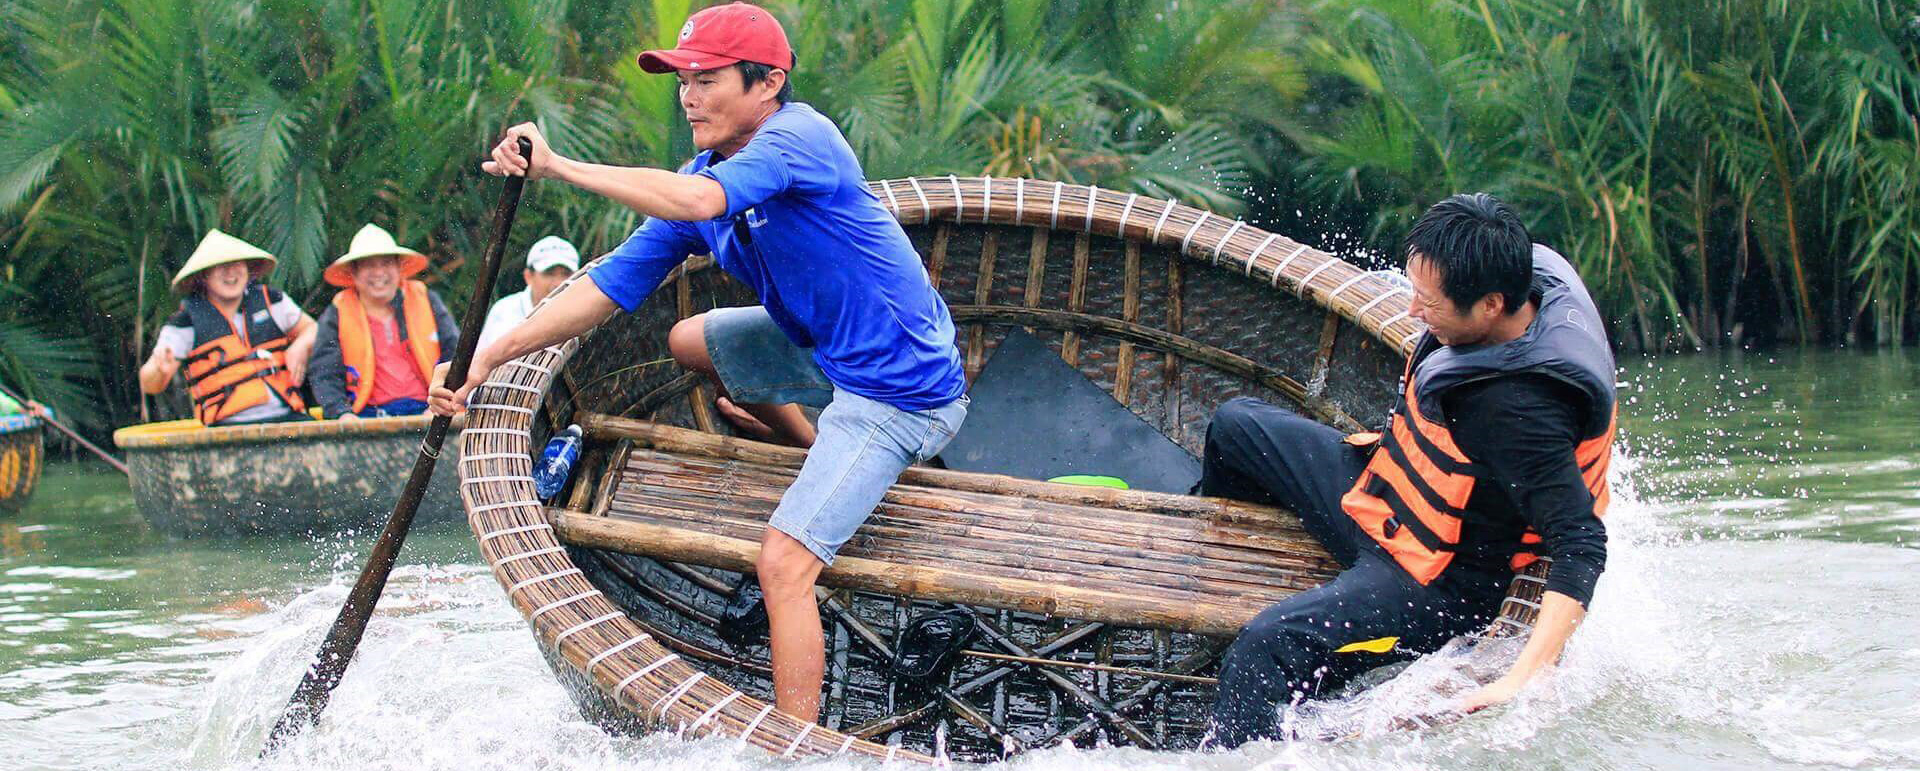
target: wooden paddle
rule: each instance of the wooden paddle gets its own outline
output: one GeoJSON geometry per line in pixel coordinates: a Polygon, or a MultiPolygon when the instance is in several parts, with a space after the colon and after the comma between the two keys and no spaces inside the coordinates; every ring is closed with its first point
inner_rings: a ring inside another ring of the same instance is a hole
{"type": "MultiPolygon", "coordinates": [[[[81,436],[48,413],[36,416],[53,426],[63,433],[69,438],[96,455],[124,474],[130,474],[128,467],[121,461],[81,436]]],[[[0,385],[0,394],[4,394],[15,401],[25,405],[28,400],[0,385]]]]}
{"type": "MultiPolygon", "coordinates": [[[[294,693],[287,708],[270,733],[260,756],[267,757],[306,726],[317,722],[353,656],[386,583],[430,479],[452,418],[438,415],[431,422],[416,462],[403,490],[364,567],[325,640],[315,660],[294,693]]],[[[451,389],[465,383],[487,306],[525,182],[525,176],[509,175],[494,214],[493,235],[462,321],[462,335],[443,382],[451,389]]],[[[517,146],[523,157],[531,161],[532,146],[524,137],[517,146]]]]}

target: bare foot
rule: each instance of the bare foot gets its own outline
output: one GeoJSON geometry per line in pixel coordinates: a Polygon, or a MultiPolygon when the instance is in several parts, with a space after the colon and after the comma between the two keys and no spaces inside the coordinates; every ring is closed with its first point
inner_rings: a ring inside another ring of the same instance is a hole
{"type": "Polygon", "coordinates": [[[720,414],[742,432],[752,438],[766,442],[779,442],[781,439],[772,428],[725,396],[715,398],[715,405],[720,414]]]}

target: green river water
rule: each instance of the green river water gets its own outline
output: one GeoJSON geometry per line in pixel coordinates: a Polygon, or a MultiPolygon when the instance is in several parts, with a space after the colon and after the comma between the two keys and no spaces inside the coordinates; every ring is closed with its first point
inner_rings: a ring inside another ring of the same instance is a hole
{"type": "MultiPolygon", "coordinates": [[[[1019,769],[1444,768],[1920,768],[1920,523],[1920,357],[1910,353],[1747,353],[1622,361],[1624,456],[1610,523],[1610,559],[1590,616],[1557,673],[1512,706],[1428,733],[1389,733],[1337,744],[1256,744],[1231,753],[1153,753],[1113,749],[1042,751],[1006,763],[1019,769]]],[[[321,725],[267,763],[253,755],[339,605],[370,537],[174,542],[145,528],[121,479],[90,465],[54,464],[27,510],[0,517],[0,769],[133,768],[681,768],[708,771],[794,767],[726,741],[609,736],[578,717],[459,524],[415,532],[355,665],[321,725]]],[[[811,762],[805,768],[856,767],[843,760],[811,762]]]]}

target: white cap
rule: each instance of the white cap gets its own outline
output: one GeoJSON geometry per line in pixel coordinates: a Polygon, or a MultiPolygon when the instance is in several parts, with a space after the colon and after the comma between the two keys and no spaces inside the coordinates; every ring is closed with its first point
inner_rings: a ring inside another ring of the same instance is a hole
{"type": "Polygon", "coordinates": [[[537,273],[556,266],[565,266],[571,271],[577,271],[579,267],[579,255],[577,249],[567,241],[557,236],[547,236],[535,242],[529,250],[526,260],[526,268],[537,273]]]}

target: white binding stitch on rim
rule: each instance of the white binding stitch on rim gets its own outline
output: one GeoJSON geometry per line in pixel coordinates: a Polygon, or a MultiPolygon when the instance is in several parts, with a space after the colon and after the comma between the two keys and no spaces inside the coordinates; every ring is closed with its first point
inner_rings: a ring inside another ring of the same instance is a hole
{"type": "Polygon", "coordinates": [[[992,178],[988,176],[983,177],[984,183],[984,190],[982,212],[980,222],[984,223],[988,222],[991,208],[992,190],[991,191],[992,178]]]}
{"type": "Polygon", "coordinates": [[[1083,227],[1084,232],[1091,234],[1094,214],[1094,210],[1099,190],[1097,186],[1088,186],[1088,198],[1083,227]]]}
{"type": "Polygon", "coordinates": [[[775,708],[773,704],[768,704],[749,722],[740,735],[741,742],[744,744],[755,732],[758,726],[775,708]]]}
{"type": "Polygon", "coordinates": [[[1548,583],[1547,579],[1541,577],[1523,573],[1516,573],[1514,577],[1515,579],[1544,585],[1548,583]]]}
{"type": "Polygon", "coordinates": [[[1014,224],[1021,224],[1025,213],[1024,204],[1024,186],[1025,178],[1016,178],[1016,189],[1015,194],[1016,200],[1014,224]]]}
{"type": "Polygon", "coordinates": [[[1280,237],[1278,234],[1270,234],[1250,255],[1247,262],[1246,271],[1246,275],[1250,276],[1255,263],[1260,255],[1276,240],[1280,237]]]}
{"type": "Polygon", "coordinates": [[[1138,198],[1138,193],[1131,193],[1129,196],[1118,221],[1116,236],[1124,238],[1128,221],[1132,210],[1138,198]]]}
{"type": "Polygon", "coordinates": [[[1155,223],[1151,236],[1151,242],[1157,245],[1159,242],[1163,227],[1176,204],[1174,200],[1168,200],[1162,212],[1155,223]]]}
{"type": "Polygon", "coordinates": [[[590,589],[583,592],[564,599],[553,601],[533,611],[528,617],[530,622],[537,620],[540,616],[553,610],[599,594],[598,589],[590,589]]]}
{"type": "Polygon", "coordinates": [[[894,215],[898,218],[900,212],[897,200],[892,189],[893,180],[884,180],[882,184],[883,191],[886,195],[889,207],[894,215]]]}
{"type": "Polygon", "coordinates": [[[742,697],[742,693],[736,690],[724,697],[683,730],[683,734],[696,732],[699,728],[715,716],[725,707],[734,701],[742,697]]]}
{"type": "MultiPolygon", "coordinates": [[[[1220,240],[1216,245],[1213,251],[1212,262],[1217,265],[1221,257],[1226,244],[1237,231],[1245,226],[1244,221],[1236,220],[1233,225],[1220,240]]],[[[1249,261],[1249,276],[1251,263],[1249,261]]]]}
{"type": "Polygon", "coordinates": [[[531,417],[536,414],[535,409],[494,402],[485,402],[471,405],[470,411],[495,410],[519,414],[531,417]]]}
{"type": "Polygon", "coordinates": [[[615,618],[625,615],[620,611],[616,611],[597,617],[568,628],[557,634],[553,643],[556,648],[572,635],[615,618]]]}
{"type": "Polygon", "coordinates": [[[679,659],[678,654],[669,653],[629,675],[616,686],[614,693],[616,700],[623,698],[625,689],[635,681],[661,668],[670,663],[679,659]]]}
{"type": "Polygon", "coordinates": [[[1397,286],[1392,288],[1388,291],[1377,296],[1372,300],[1360,307],[1356,312],[1356,316],[1363,316],[1382,302],[1403,293],[1411,294],[1411,291],[1397,286]]]}
{"type": "Polygon", "coordinates": [[[584,670],[590,674],[593,668],[607,659],[630,647],[651,639],[651,635],[647,633],[641,633],[605,650],[591,658],[584,670]]]}
{"type": "Polygon", "coordinates": [[[1188,253],[1192,238],[1211,215],[1211,213],[1203,210],[1200,218],[1196,220],[1183,237],[1181,242],[1180,253],[1184,255],[1188,253]]]}
{"type": "Polygon", "coordinates": [[[804,740],[811,732],[815,727],[814,723],[809,722],[804,725],[802,729],[795,737],[792,742],[781,755],[782,758],[789,758],[795,753],[804,740]]]}
{"type": "Polygon", "coordinates": [[[1368,277],[1369,273],[1361,272],[1336,287],[1328,297],[1329,300],[1337,298],[1343,292],[1350,288],[1355,284],[1368,277]]]}
{"type": "Polygon", "coordinates": [[[490,460],[517,459],[531,460],[525,453],[515,452],[497,452],[495,453],[478,453],[470,455],[463,455],[459,462],[463,464],[470,462],[474,462],[490,460]]]}
{"type": "MultiPolygon", "coordinates": [[[[478,541],[484,543],[495,538],[514,534],[539,530],[551,530],[553,526],[544,522],[534,524],[512,527],[488,532],[479,536],[478,541]]],[[[522,504],[516,503],[503,505],[512,506],[517,506],[522,504]]]]}
{"type": "Polygon", "coordinates": [[[462,481],[461,485],[474,485],[499,482],[529,481],[529,477],[522,475],[507,475],[503,476],[485,476],[469,478],[462,481]]]}
{"type": "Polygon", "coordinates": [[[1404,308],[1389,318],[1380,325],[1380,330],[1383,332],[1392,325],[1410,316],[1410,305],[1409,308],[1404,308]]]}
{"type": "Polygon", "coordinates": [[[955,206],[954,221],[957,223],[962,222],[964,217],[964,198],[956,175],[950,175],[949,179],[952,184],[955,198],[955,206]]]}
{"type": "Polygon", "coordinates": [[[931,210],[929,201],[920,185],[918,177],[909,177],[908,180],[916,195],[922,208],[922,222],[931,222],[931,210]]]}
{"type": "Polygon", "coordinates": [[[1051,201],[1049,227],[1050,230],[1058,230],[1059,207],[1062,193],[1064,189],[1064,183],[1056,181],[1054,190],[1051,201]]]}
{"type": "MultiPolygon", "coordinates": [[[[1311,281],[1321,272],[1330,268],[1337,264],[1344,264],[1339,261],[1330,259],[1313,269],[1301,279],[1298,285],[1303,291],[1307,290],[1311,281]]],[[[1325,299],[1331,300],[1333,295],[1327,295],[1325,299]]]]}
{"type": "Polygon", "coordinates": [[[842,745],[834,754],[845,754],[851,747],[856,740],[856,736],[848,735],[842,745]]]}
{"type": "Polygon", "coordinates": [[[536,397],[542,393],[542,389],[533,386],[529,386],[506,382],[489,380],[480,387],[485,388],[489,387],[513,390],[534,394],[536,397]]]}
{"type": "Polygon", "coordinates": [[[1412,344],[1426,330],[1422,329],[1417,329],[1412,331],[1401,339],[1401,343],[1402,347],[1406,347],[1412,344]]]}
{"type": "Polygon", "coordinates": [[[521,589],[535,584],[568,576],[583,573],[578,567],[566,569],[523,580],[508,587],[506,593],[510,596],[521,589]]]}
{"type": "Polygon", "coordinates": [[[1523,599],[1516,596],[1508,596],[1503,600],[1506,602],[1511,602],[1537,611],[1541,610],[1541,604],[1523,599]]]}
{"type": "Polygon", "coordinates": [[[676,701],[685,695],[693,686],[706,677],[705,672],[697,671],[667,695],[655,708],[656,714],[658,719],[664,720],[667,712],[676,701]]]}
{"type": "Polygon", "coordinates": [[[509,428],[470,427],[462,430],[461,435],[478,434],[488,434],[517,436],[530,441],[530,435],[528,431],[523,429],[509,428]]]}
{"type": "MultiPolygon", "coordinates": [[[[473,507],[469,511],[469,518],[486,512],[536,505],[523,501],[508,501],[510,502],[487,504],[473,507]]],[[[499,531],[499,535],[511,532],[517,532],[527,529],[552,528],[545,522],[534,525],[529,525],[524,528],[514,528],[504,531],[499,531]]],[[[480,540],[483,542],[492,536],[492,534],[482,536],[480,540]]]]}
{"type": "Polygon", "coordinates": [[[1278,263],[1275,268],[1271,278],[1272,284],[1277,287],[1282,276],[1284,269],[1296,258],[1305,252],[1308,247],[1304,244],[1297,244],[1296,249],[1278,263]]]}
{"type": "Polygon", "coordinates": [[[513,366],[536,372],[543,376],[551,376],[552,370],[546,367],[530,363],[521,359],[516,359],[499,366],[513,366]]]}
{"type": "Polygon", "coordinates": [[[531,551],[521,552],[506,556],[494,562],[496,567],[512,562],[550,554],[560,553],[566,550],[566,546],[555,546],[531,551]]]}

